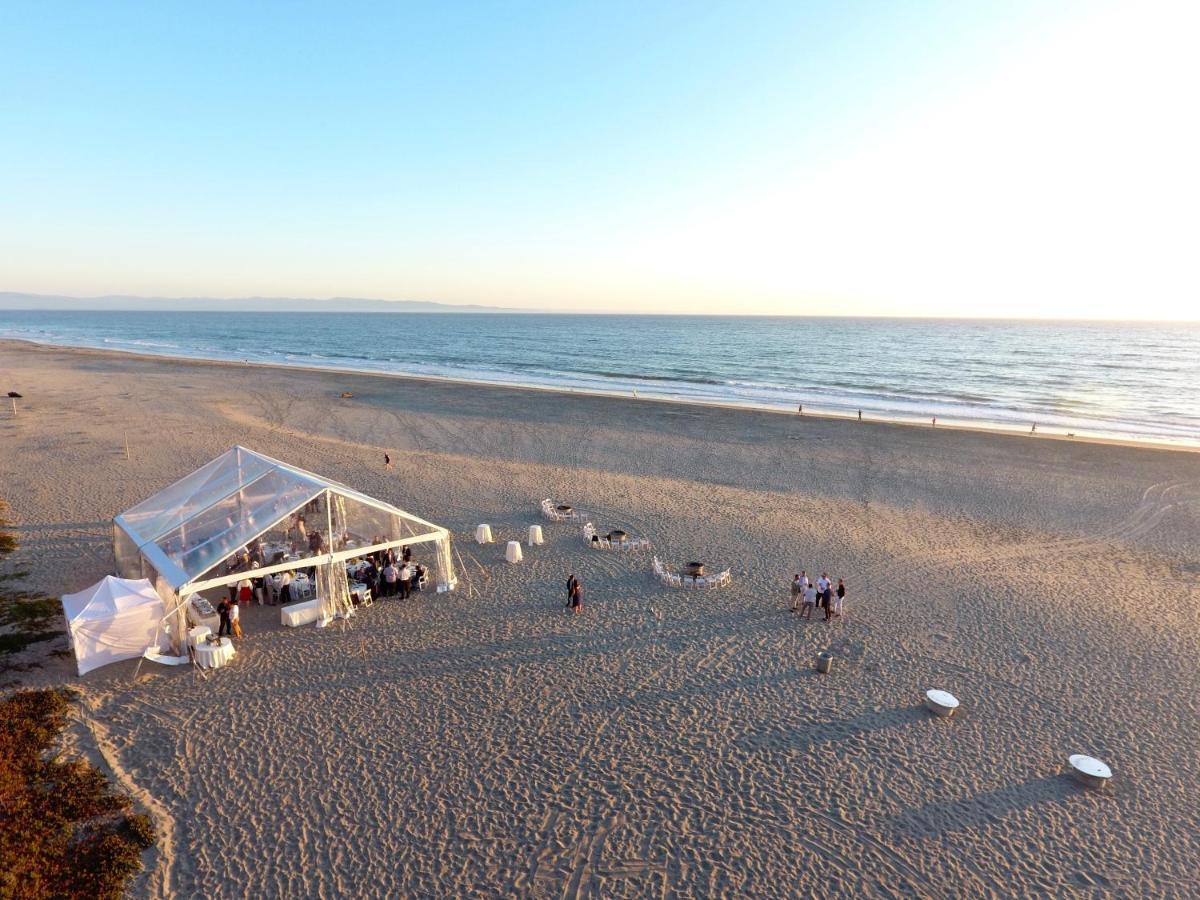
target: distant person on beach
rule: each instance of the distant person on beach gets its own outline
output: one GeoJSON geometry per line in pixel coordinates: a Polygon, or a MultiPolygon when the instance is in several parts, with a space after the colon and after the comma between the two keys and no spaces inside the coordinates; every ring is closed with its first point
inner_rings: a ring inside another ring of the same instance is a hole
{"type": "Polygon", "coordinates": [[[384,455],[385,470],[393,470],[393,464],[390,456],[386,451],[384,455]]]}
{"type": "Polygon", "coordinates": [[[397,573],[401,599],[409,599],[411,596],[411,585],[412,571],[407,562],[404,562],[397,573]]]}
{"type": "Polygon", "coordinates": [[[791,599],[791,611],[796,612],[799,607],[803,593],[803,586],[801,582],[801,576],[796,573],[790,587],[791,599]]]}
{"type": "Polygon", "coordinates": [[[845,599],[846,590],[843,579],[839,577],[836,592],[836,599],[834,609],[834,614],[840,617],[842,614],[844,597],[845,599]]]}
{"type": "Polygon", "coordinates": [[[383,591],[383,596],[388,597],[392,596],[395,592],[395,587],[399,577],[399,572],[393,560],[389,560],[382,573],[383,591]]]}
{"type": "Polygon", "coordinates": [[[578,581],[572,572],[567,579],[566,588],[566,602],[565,606],[571,606],[575,588],[578,583],[578,581]]]}
{"type": "Polygon", "coordinates": [[[822,598],[821,603],[825,616],[825,621],[829,621],[833,617],[832,600],[832,588],[830,580],[826,580],[824,588],[822,592],[822,598]]]}
{"type": "Polygon", "coordinates": [[[803,606],[800,614],[800,618],[812,618],[812,612],[815,607],[817,596],[817,590],[813,585],[807,585],[804,591],[803,600],[803,606]]]}
{"type": "Polygon", "coordinates": [[[803,406],[802,404],[798,406],[798,415],[802,416],[803,414],[803,406]]]}
{"type": "Polygon", "coordinates": [[[571,605],[574,615],[580,614],[582,607],[582,584],[576,579],[571,596],[571,605]]]}
{"type": "Polygon", "coordinates": [[[280,588],[278,596],[278,601],[281,606],[291,601],[291,589],[292,575],[290,571],[284,571],[281,577],[280,588]]]}
{"type": "Polygon", "coordinates": [[[240,624],[240,605],[235,603],[230,606],[229,614],[231,626],[231,636],[239,639],[243,636],[240,624]]]}

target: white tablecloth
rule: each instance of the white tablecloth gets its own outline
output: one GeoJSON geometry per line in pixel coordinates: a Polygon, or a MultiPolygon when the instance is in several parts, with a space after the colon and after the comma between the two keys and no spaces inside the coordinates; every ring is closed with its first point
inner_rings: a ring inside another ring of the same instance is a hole
{"type": "Polygon", "coordinates": [[[206,637],[212,633],[211,628],[205,625],[198,625],[189,630],[187,639],[190,646],[195,647],[206,637]]]}
{"type": "Polygon", "coordinates": [[[321,616],[321,601],[315,598],[306,602],[290,604],[281,608],[281,624],[286,626],[295,627],[316,622],[321,616]]]}
{"type": "Polygon", "coordinates": [[[195,653],[197,664],[203,668],[219,668],[230,663],[235,655],[235,650],[231,641],[228,637],[223,637],[219,645],[210,644],[206,642],[202,642],[195,647],[195,653]]]}

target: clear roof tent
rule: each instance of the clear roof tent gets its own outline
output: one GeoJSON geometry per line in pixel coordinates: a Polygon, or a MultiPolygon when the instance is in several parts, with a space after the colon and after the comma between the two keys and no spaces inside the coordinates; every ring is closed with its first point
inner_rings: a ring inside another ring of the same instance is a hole
{"type": "Polygon", "coordinates": [[[450,559],[449,534],[445,529],[339,483],[238,446],[114,518],[114,552],[119,573],[126,578],[151,577],[160,591],[185,595],[244,578],[244,565],[234,574],[238,558],[252,546],[291,539],[283,559],[264,559],[267,565],[256,568],[256,575],[333,563],[393,546],[430,541],[438,543],[436,575],[441,590],[454,587],[455,579],[450,559]]]}

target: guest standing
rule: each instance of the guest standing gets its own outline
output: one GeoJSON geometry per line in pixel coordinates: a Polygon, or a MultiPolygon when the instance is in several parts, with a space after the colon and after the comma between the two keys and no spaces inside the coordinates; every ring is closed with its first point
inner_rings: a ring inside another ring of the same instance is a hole
{"type": "Polygon", "coordinates": [[[801,576],[796,573],[790,587],[791,599],[791,611],[796,612],[799,607],[803,593],[803,586],[801,583],[801,576]]]}
{"type": "Polygon", "coordinates": [[[389,560],[382,572],[383,596],[388,597],[392,596],[395,591],[395,586],[398,579],[398,570],[393,561],[389,560]]]}
{"type": "Polygon", "coordinates": [[[817,596],[817,591],[815,587],[810,584],[806,586],[804,591],[803,606],[800,614],[800,618],[807,618],[811,620],[812,616],[812,612],[815,607],[817,596]]]}
{"type": "Polygon", "coordinates": [[[574,594],[574,590],[578,582],[578,581],[572,572],[567,579],[566,588],[566,602],[565,606],[571,606],[574,594]]]}
{"type": "Polygon", "coordinates": [[[231,624],[231,636],[239,639],[243,636],[240,624],[240,605],[235,603],[230,605],[229,615],[231,624]]]}
{"type": "Polygon", "coordinates": [[[582,584],[576,579],[571,596],[571,606],[575,615],[580,614],[582,607],[582,584]]]}
{"type": "Polygon", "coordinates": [[[411,596],[411,586],[412,570],[406,561],[400,568],[398,572],[398,579],[401,599],[409,599],[411,596]]]}
{"type": "Polygon", "coordinates": [[[836,593],[835,613],[838,617],[842,615],[844,598],[846,593],[846,589],[842,578],[839,578],[836,593]]]}
{"type": "Polygon", "coordinates": [[[290,571],[284,571],[281,576],[279,593],[278,594],[278,604],[283,605],[291,602],[291,588],[292,576],[290,571]]]}
{"type": "Polygon", "coordinates": [[[218,632],[218,636],[224,636],[232,633],[230,609],[237,605],[226,598],[222,598],[217,608],[220,622],[218,632]]]}

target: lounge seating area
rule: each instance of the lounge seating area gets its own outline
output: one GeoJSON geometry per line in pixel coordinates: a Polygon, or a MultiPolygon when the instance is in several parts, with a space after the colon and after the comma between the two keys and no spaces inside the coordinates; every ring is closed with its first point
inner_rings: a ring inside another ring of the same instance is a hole
{"type": "Polygon", "coordinates": [[[630,538],[624,531],[614,531],[602,535],[597,531],[592,523],[588,521],[583,528],[583,535],[585,540],[592,549],[626,551],[651,550],[651,542],[647,539],[630,538]]]}
{"type": "Polygon", "coordinates": [[[685,571],[673,571],[669,568],[655,555],[653,559],[653,571],[657,579],[665,586],[676,588],[703,588],[724,587],[732,584],[732,577],[731,570],[727,568],[720,572],[712,574],[690,574],[685,571]]]}
{"type": "Polygon", "coordinates": [[[584,511],[576,509],[570,505],[547,498],[542,500],[540,506],[543,517],[550,521],[560,522],[585,519],[587,515],[584,511]]]}

